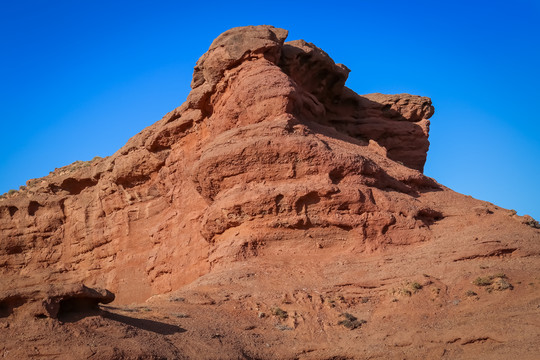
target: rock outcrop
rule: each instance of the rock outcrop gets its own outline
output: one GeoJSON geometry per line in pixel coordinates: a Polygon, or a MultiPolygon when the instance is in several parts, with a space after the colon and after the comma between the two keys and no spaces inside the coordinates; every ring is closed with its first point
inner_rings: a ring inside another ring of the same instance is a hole
{"type": "MultiPolygon", "coordinates": [[[[287,31],[269,26],[234,28],[219,36],[195,65],[191,91],[185,103],[128,141],[126,145],[110,157],[74,164],[57,170],[45,178],[30,180],[25,189],[0,201],[0,302],[4,319],[43,314],[32,310],[36,303],[45,304],[46,316],[56,318],[62,304],[91,308],[113,300],[116,294],[116,304],[153,301],[175,290],[197,305],[216,304],[216,300],[200,293],[228,282],[233,293],[236,286],[245,286],[237,292],[240,309],[279,314],[268,305],[276,300],[271,296],[282,287],[271,263],[280,264],[285,272],[296,269],[305,275],[282,281],[287,303],[311,303],[308,311],[281,325],[294,330],[304,323],[307,334],[328,321],[314,319],[333,310],[328,296],[340,296],[338,289],[355,288],[359,282],[336,271],[355,272],[359,267],[343,265],[351,259],[371,256],[381,264],[387,261],[384,254],[400,257],[395,249],[421,249],[422,244],[440,243],[455,225],[453,218],[475,219],[487,227],[503,221],[513,233],[521,233],[520,244],[503,236],[495,243],[485,242],[459,251],[450,262],[518,253],[536,257],[538,230],[523,225],[502,209],[456,194],[422,174],[428,148],[429,118],[435,113],[429,98],[410,95],[357,94],[344,86],[350,69],[333,61],[324,51],[302,40],[285,43],[287,31]],[[230,283],[240,273],[248,277],[254,269],[271,274],[249,291],[242,281],[230,283]],[[294,292],[300,285],[309,283],[312,291],[294,292]],[[245,303],[239,294],[249,297],[258,292],[258,299],[245,303]],[[316,274],[328,270],[328,279],[316,274]]],[[[251,356],[244,352],[252,345],[224,345],[219,334],[218,339],[233,358],[265,358],[272,355],[263,351],[251,356]]],[[[362,273],[368,284],[359,286],[364,290],[382,288],[389,281],[362,273]]],[[[168,344],[160,355],[146,348],[132,354],[181,357],[168,344]]],[[[287,358],[310,353],[309,346],[320,342],[314,334],[304,349],[281,353],[287,358]]],[[[440,279],[426,275],[425,282],[416,286],[441,290],[440,279]]],[[[313,357],[350,356],[336,347],[313,357]]],[[[351,329],[363,324],[345,316],[351,329]]],[[[344,309],[361,301],[349,296],[344,309]]],[[[437,244],[442,254],[453,246],[437,244]]],[[[377,296],[381,303],[386,289],[377,296]]]]}
{"type": "Polygon", "coordinates": [[[92,289],[80,284],[64,284],[60,285],[54,284],[29,287],[22,289],[19,286],[11,284],[13,290],[7,290],[3,291],[0,301],[0,308],[3,312],[2,317],[6,317],[12,314],[17,307],[24,306],[26,314],[38,318],[48,317],[55,318],[73,312],[86,312],[98,309],[98,303],[106,304],[112,302],[115,297],[110,291],[103,289],[92,289]]]}
{"type": "Polygon", "coordinates": [[[54,279],[74,274],[80,281],[111,289],[124,301],[140,300],[190,282],[209,270],[211,262],[206,253],[214,251],[214,243],[234,243],[230,230],[263,234],[263,239],[251,234],[244,240],[249,243],[264,242],[265,228],[274,236],[289,229],[323,228],[357,238],[367,250],[392,242],[408,243],[425,240],[428,235],[392,238],[392,232],[424,227],[441,215],[413,200],[419,189],[438,189],[438,185],[420,173],[426,158],[429,117],[434,113],[429,99],[408,95],[358,95],[344,86],[349,70],[312,44],[298,41],[283,44],[288,31],[267,26],[231,29],[217,38],[196,65],[190,94],[185,104],[136,136],[111,157],[73,165],[43,179],[31,180],[26,191],[3,202],[0,207],[1,254],[3,276],[32,269],[54,279]],[[384,206],[386,189],[394,189],[399,199],[384,206]],[[391,163],[395,170],[389,172],[389,158],[406,165],[391,163]]]}

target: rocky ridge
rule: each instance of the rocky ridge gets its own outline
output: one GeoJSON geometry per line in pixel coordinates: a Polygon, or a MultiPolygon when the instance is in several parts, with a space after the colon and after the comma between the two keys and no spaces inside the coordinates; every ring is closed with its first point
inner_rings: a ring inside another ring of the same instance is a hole
{"type": "MultiPolygon", "coordinates": [[[[442,309],[466,286],[463,270],[454,266],[482,260],[498,271],[487,282],[500,296],[478,300],[495,304],[509,300],[503,294],[520,291],[527,306],[515,316],[525,316],[539,300],[537,288],[510,289],[510,278],[535,284],[534,271],[538,270],[539,234],[533,219],[517,216],[507,210],[457,194],[422,174],[428,148],[429,118],[435,113],[429,98],[410,95],[357,94],[344,86],[349,70],[314,45],[301,40],[285,42],[287,31],[269,26],[234,28],[220,35],[195,65],[191,91],[185,103],[128,141],[126,145],[110,157],[59,169],[45,178],[28,181],[25,190],[0,200],[0,309],[9,331],[17,331],[17,320],[32,318],[37,330],[48,326],[56,332],[84,331],[84,338],[100,338],[92,329],[107,328],[113,335],[131,325],[141,330],[134,337],[150,337],[156,345],[135,348],[123,342],[112,355],[103,350],[112,345],[102,338],[100,351],[82,345],[80,357],[127,358],[132,356],[195,357],[203,348],[210,358],[270,358],[278,353],[283,358],[382,357],[376,344],[406,344],[386,346],[384,354],[444,354],[462,356],[470,344],[499,343],[499,336],[479,336],[426,346],[426,333],[420,331],[419,339],[402,342],[399,335],[388,330],[405,320],[413,304],[437,308],[417,316],[418,328],[435,328],[442,309]],[[195,345],[186,351],[181,327],[163,323],[173,307],[187,307],[193,314],[195,334],[189,338],[195,345]],[[117,308],[96,305],[114,300],[117,307],[142,302],[159,316],[153,319],[129,318],[117,308]],[[377,318],[381,323],[364,344],[346,345],[355,335],[331,329],[367,329],[377,318]],[[246,335],[254,320],[264,322],[256,338],[246,335]],[[369,318],[366,325],[350,312],[370,302],[362,312],[369,318]],[[302,340],[292,348],[287,330],[302,340]],[[221,307],[210,321],[207,306],[221,307]],[[392,261],[395,257],[410,260],[409,265],[392,261]],[[220,333],[207,335],[215,328],[207,322],[215,322],[220,333]],[[215,350],[210,344],[217,339],[221,345],[215,350]],[[72,320],[67,314],[87,314],[72,320]],[[226,340],[223,327],[231,331],[226,340]],[[275,349],[263,350],[270,342],[275,349]]],[[[523,343],[506,334],[508,350],[529,354],[523,343]]],[[[477,318],[499,323],[482,310],[477,318]]],[[[496,347],[491,355],[508,354],[496,347]]]]}

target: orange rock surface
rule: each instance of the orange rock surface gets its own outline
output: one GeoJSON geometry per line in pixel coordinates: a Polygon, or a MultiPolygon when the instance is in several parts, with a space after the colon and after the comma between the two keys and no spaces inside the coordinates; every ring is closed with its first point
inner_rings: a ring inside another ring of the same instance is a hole
{"type": "Polygon", "coordinates": [[[196,64],[190,94],[185,103],[134,137],[113,156],[60,168],[45,178],[30,180],[24,190],[0,200],[0,352],[6,358],[127,359],[135,358],[282,359],[339,359],[446,358],[535,359],[540,351],[540,225],[533,219],[454,192],[422,174],[428,148],[429,118],[435,113],[429,98],[410,95],[357,94],[344,86],[349,70],[312,44],[300,40],[284,43],[288,31],[268,26],[234,28],[220,35],[196,64]]]}

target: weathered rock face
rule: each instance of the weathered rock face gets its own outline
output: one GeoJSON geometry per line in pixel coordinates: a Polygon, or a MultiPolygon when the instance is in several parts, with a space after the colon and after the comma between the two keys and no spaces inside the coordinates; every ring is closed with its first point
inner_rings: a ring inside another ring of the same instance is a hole
{"type": "MultiPolygon", "coordinates": [[[[237,243],[236,232],[246,231],[246,244],[265,242],[267,236],[280,237],[292,229],[321,228],[356,239],[367,250],[392,242],[407,243],[426,240],[428,235],[392,238],[392,233],[426,226],[425,213],[438,215],[413,199],[420,188],[437,189],[438,185],[417,171],[422,169],[427,151],[428,119],[434,112],[429,99],[408,95],[375,95],[359,96],[344,86],[349,70],[343,65],[335,64],[327,54],[313,45],[302,41],[284,42],[288,31],[267,26],[232,29],[219,36],[196,64],[191,91],[185,104],[136,136],[111,157],[65,168],[43,179],[32,181],[25,192],[2,202],[0,222],[3,276],[22,275],[39,270],[50,282],[69,277],[113,290],[121,301],[142,300],[153,294],[171,290],[209,271],[215,249],[237,243]],[[397,201],[387,200],[387,189],[394,189],[397,201]],[[385,155],[411,168],[400,166],[388,160],[385,155]]],[[[235,257],[239,249],[231,247],[223,258],[235,257]]]]}
{"type": "MultiPolygon", "coordinates": [[[[290,260],[282,252],[309,254],[332,269],[334,258],[388,251],[396,246],[428,243],[436,239],[433,228],[448,215],[487,216],[497,210],[457,195],[422,174],[428,148],[429,119],[434,111],[429,98],[405,94],[397,95],[372,94],[360,96],[344,86],[349,70],[312,44],[301,41],[284,42],[288,31],[268,26],[234,28],[219,36],[196,64],[191,91],[186,102],[137,135],[111,157],[70,165],[44,178],[28,181],[27,189],[0,202],[0,287],[7,317],[39,303],[51,310],[47,316],[56,317],[59,301],[94,304],[111,301],[112,294],[75,285],[107,289],[116,294],[116,303],[124,304],[177,290],[206,274],[209,280],[243,260],[246,266],[290,260]],[[322,257],[311,252],[315,249],[333,249],[322,257]],[[475,205],[481,214],[470,212],[475,205]]],[[[294,260],[303,271],[319,271],[297,256],[294,260]]],[[[272,292],[276,291],[275,278],[267,281],[272,292]]],[[[314,294],[306,294],[302,301],[312,301],[314,294]]],[[[326,281],[314,275],[314,284],[326,281]]],[[[179,356],[174,352],[162,356],[179,356]]]]}

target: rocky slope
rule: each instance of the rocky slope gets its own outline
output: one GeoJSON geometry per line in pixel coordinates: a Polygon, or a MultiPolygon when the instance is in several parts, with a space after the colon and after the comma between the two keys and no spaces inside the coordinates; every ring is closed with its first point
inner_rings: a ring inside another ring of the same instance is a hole
{"type": "Polygon", "coordinates": [[[6,340],[0,347],[4,357],[103,358],[337,359],[342,358],[507,358],[511,355],[532,359],[539,352],[540,272],[540,232],[534,220],[454,192],[422,174],[428,148],[429,119],[434,111],[429,98],[410,95],[357,94],[344,86],[349,70],[312,44],[300,40],[284,43],[288,31],[267,26],[234,28],[220,35],[196,64],[190,95],[185,103],[134,137],[113,156],[61,168],[42,179],[29,180],[25,189],[0,201],[0,336],[6,340]]]}

